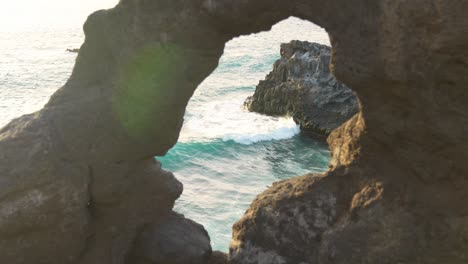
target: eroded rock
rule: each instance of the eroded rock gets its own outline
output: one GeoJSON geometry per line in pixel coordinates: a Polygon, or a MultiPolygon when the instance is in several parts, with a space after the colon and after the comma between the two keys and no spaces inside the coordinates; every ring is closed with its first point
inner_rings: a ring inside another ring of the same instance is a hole
{"type": "Polygon", "coordinates": [[[72,76],[41,111],[15,120],[0,131],[0,263],[37,264],[132,264],[128,257],[142,228],[168,216],[183,187],[170,173],[163,171],[153,157],[167,152],[177,141],[187,103],[196,88],[216,67],[226,42],[236,36],[267,30],[274,24],[292,15],[315,22],[329,33],[332,45],[331,69],[337,78],[351,87],[360,96],[361,112],[331,133],[328,140],[332,151],[330,169],[324,176],[310,175],[277,184],[258,198],[234,229],[231,260],[238,263],[254,263],[299,261],[317,263],[434,263],[467,264],[468,166],[468,97],[466,91],[468,76],[467,2],[438,0],[315,1],[307,0],[278,1],[266,0],[165,0],[151,1],[121,0],[116,8],[91,14],[85,25],[86,41],[80,49],[72,76]],[[281,215],[283,225],[275,219],[281,215]]]}
{"type": "Polygon", "coordinates": [[[323,233],[335,223],[344,206],[341,202],[343,194],[337,195],[336,188],[330,182],[330,178],[325,178],[321,175],[308,175],[276,183],[262,194],[258,196],[244,216],[233,228],[233,239],[231,243],[230,257],[231,263],[270,263],[274,264],[299,263],[316,263],[323,233]]]}
{"type": "Polygon", "coordinates": [[[333,130],[348,120],[359,111],[358,99],[353,91],[334,77],[329,68],[331,53],[331,48],[321,44],[302,41],[293,41],[281,45],[281,58],[275,62],[273,69],[257,86],[254,95],[247,98],[244,104],[250,111],[271,115],[277,115],[281,116],[288,115],[293,117],[296,123],[300,125],[302,131],[313,134],[327,135],[333,130]]]}

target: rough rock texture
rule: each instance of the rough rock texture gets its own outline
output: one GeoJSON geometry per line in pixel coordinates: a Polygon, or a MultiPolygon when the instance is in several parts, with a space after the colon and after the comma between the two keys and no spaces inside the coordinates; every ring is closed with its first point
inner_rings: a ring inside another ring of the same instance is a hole
{"type": "Polygon", "coordinates": [[[338,81],[330,71],[329,67],[331,55],[331,48],[321,44],[295,40],[281,45],[281,58],[275,62],[273,69],[264,80],[259,83],[253,96],[248,97],[244,104],[250,111],[271,115],[287,115],[292,116],[303,132],[321,135],[327,135],[355,115],[359,110],[358,100],[354,92],[344,84],[338,81]]]}
{"type": "Polygon", "coordinates": [[[133,264],[204,264],[210,259],[212,252],[209,235],[202,226],[190,220],[185,218],[181,215],[175,213],[161,221],[145,226],[137,239],[137,245],[129,257],[133,264]]]}
{"type": "Polygon", "coordinates": [[[351,87],[359,95],[361,112],[331,134],[329,138],[332,154],[330,169],[325,175],[309,175],[277,184],[256,200],[241,221],[235,225],[230,257],[233,263],[353,263],[467,263],[468,241],[468,94],[466,90],[468,82],[468,2],[464,0],[355,0],[293,0],[289,1],[261,0],[121,0],[116,8],[91,14],[84,27],[86,40],[80,50],[72,76],[41,111],[15,120],[0,131],[0,263],[53,264],[82,263],[131,264],[130,252],[138,248],[137,236],[144,227],[171,215],[171,207],[183,188],[170,173],[164,172],[152,157],[163,154],[177,142],[187,102],[199,83],[215,69],[226,41],[236,36],[269,29],[273,24],[292,15],[314,22],[328,30],[333,48],[331,68],[337,78],[351,87]]]}

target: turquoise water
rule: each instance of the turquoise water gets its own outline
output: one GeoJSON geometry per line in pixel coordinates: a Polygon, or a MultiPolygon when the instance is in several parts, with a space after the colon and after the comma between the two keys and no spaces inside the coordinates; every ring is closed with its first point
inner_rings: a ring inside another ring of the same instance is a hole
{"type": "Polygon", "coordinates": [[[231,235],[232,225],[241,218],[243,214],[255,197],[275,181],[305,174],[311,172],[323,172],[327,167],[330,155],[326,143],[300,136],[299,129],[292,119],[271,117],[248,112],[243,107],[243,102],[247,96],[253,94],[256,85],[272,68],[273,63],[279,58],[280,43],[296,39],[313,41],[329,45],[328,36],[324,30],[310,23],[295,18],[291,18],[274,26],[271,31],[237,38],[227,43],[224,54],[217,69],[199,87],[189,104],[179,142],[165,157],[158,157],[164,169],[172,171],[184,185],[184,192],[181,198],[177,201],[175,210],[204,225],[209,232],[214,250],[227,251],[231,235]]]}
{"type": "Polygon", "coordinates": [[[214,250],[227,251],[231,235],[231,227],[243,214],[255,196],[263,191],[275,181],[312,172],[322,172],[328,163],[328,152],[325,144],[297,135],[289,139],[264,141],[249,145],[240,144],[234,141],[215,140],[208,142],[197,142],[179,143],[161,160],[164,168],[173,171],[178,179],[184,183],[184,193],[177,203],[175,210],[204,225],[210,234],[214,250]]]}

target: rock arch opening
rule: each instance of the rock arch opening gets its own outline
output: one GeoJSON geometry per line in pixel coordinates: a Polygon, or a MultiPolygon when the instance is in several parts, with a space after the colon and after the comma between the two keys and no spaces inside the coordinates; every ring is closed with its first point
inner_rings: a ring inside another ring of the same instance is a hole
{"type": "Polygon", "coordinates": [[[306,110],[313,113],[310,117],[322,127],[341,125],[358,112],[356,97],[348,98],[343,87],[336,85],[337,80],[329,76],[329,52],[323,45],[330,45],[326,31],[312,23],[292,16],[274,25],[270,31],[235,38],[227,43],[217,69],[199,85],[191,99],[186,110],[184,123],[178,143],[165,157],[158,157],[164,169],[171,171],[184,185],[184,192],[176,204],[175,210],[204,225],[210,234],[214,249],[227,252],[234,223],[239,220],[254,198],[274,182],[309,173],[321,173],[327,170],[330,156],[324,135],[299,127],[304,122],[293,120],[292,107],[300,104],[292,102],[298,97],[304,97],[306,110]],[[259,103],[278,108],[291,108],[281,112],[267,112],[257,113],[247,110],[246,101],[257,89],[306,91],[300,95],[280,92],[259,103]],[[281,80],[275,77],[262,81],[266,75],[275,76],[280,71],[291,76],[281,80]],[[288,55],[281,54],[280,49],[287,49],[288,55]],[[355,99],[354,105],[345,100],[355,99]],[[259,81],[264,83],[262,87],[258,88],[259,81]]]}

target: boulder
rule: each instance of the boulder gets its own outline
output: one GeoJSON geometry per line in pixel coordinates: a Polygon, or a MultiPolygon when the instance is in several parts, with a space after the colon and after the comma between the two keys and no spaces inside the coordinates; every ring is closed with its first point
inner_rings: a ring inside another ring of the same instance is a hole
{"type": "Polygon", "coordinates": [[[204,264],[211,258],[212,252],[210,243],[210,239],[207,232],[202,225],[196,223],[176,213],[173,213],[162,221],[150,224],[143,228],[137,240],[132,259],[134,264],[204,264]]]}

